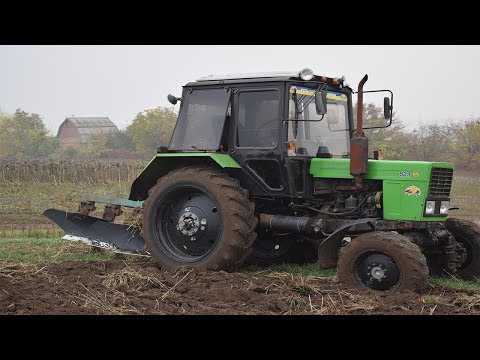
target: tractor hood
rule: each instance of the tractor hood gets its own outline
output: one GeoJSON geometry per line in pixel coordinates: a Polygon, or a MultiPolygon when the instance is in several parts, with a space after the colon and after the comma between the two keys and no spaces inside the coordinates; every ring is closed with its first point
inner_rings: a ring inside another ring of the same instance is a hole
{"type": "MultiPolygon", "coordinates": [[[[437,162],[411,161],[381,160],[374,160],[368,160],[368,171],[364,179],[381,180],[406,180],[427,181],[429,180],[432,168],[444,168],[453,169],[455,165],[451,163],[437,162]]],[[[312,158],[310,168],[310,173],[313,177],[324,178],[353,178],[350,173],[350,163],[349,159],[324,158],[312,158]]]]}

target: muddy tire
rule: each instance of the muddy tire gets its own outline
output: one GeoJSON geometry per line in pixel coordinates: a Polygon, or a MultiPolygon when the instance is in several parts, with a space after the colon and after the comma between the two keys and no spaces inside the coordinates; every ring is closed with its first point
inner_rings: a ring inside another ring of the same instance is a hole
{"type": "Polygon", "coordinates": [[[254,204],[248,199],[248,192],[241,187],[239,181],[211,168],[186,167],[173,171],[159,179],[156,185],[149,190],[149,196],[144,203],[142,233],[148,251],[159,267],[169,269],[176,269],[182,267],[193,267],[198,269],[231,271],[240,266],[251,251],[251,247],[256,237],[255,229],[258,221],[254,213],[254,204]]]}
{"type": "Polygon", "coordinates": [[[465,262],[457,271],[455,275],[463,279],[474,279],[480,277],[480,226],[479,226],[471,221],[457,218],[447,218],[446,224],[446,228],[450,231],[457,241],[463,244],[467,251],[467,258],[465,262]]]}
{"type": "Polygon", "coordinates": [[[338,264],[338,277],[340,282],[351,287],[393,292],[407,290],[422,292],[426,289],[429,274],[426,259],[419,247],[404,236],[390,232],[375,231],[367,234],[363,234],[351,240],[349,244],[344,247],[340,253],[338,264]]]}

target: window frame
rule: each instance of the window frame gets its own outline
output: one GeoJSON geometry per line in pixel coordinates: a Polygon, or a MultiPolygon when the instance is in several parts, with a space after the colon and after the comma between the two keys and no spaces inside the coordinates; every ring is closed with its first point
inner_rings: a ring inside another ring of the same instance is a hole
{"type": "MultiPolygon", "coordinates": [[[[290,90],[292,86],[302,86],[310,88],[318,82],[300,81],[289,81],[285,83],[285,95],[284,111],[286,115],[282,122],[284,129],[283,128],[284,140],[284,150],[287,158],[291,156],[288,154],[287,149],[289,141],[289,134],[291,123],[298,121],[304,124],[309,123],[315,123],[320,121],[305,120],[299,119],[297,120],[289,118],[290,112],[290,99],[291,95],[290,90]]],[[[346,88],[339,89],[328,86],[326,91],[343,94],[347,97],[346,106],[346,123],[349,128],[340,130],[330,130],[333,132],[347,131],[347,155],[350,151],[350,140],[353,135],[354,130],[352,130],[353,121],[352,104],[351,94],[348,87],[346,88]]],[[[295,157],[315,158],[315,155],[296,154],[295,157]]],[[[337,159],[340,155],[334,155],[337,159]]],[[[326,119],[322,119],[321,121],[326,121],[326,119]]],[[[343,158],[344,154],[340,156],[343,158]]],[[[328,123],[329,131],[330,127],[328,123]]]]}
{"type": "Polygon", "coordinates": [[[228,108],[232,100],[232,93],[231,88],[223,86],[209,86],[207,87],[194,87],[184,88],[182,94],[182,98],[185,99],[191,96],[194,91],[207,91],[218,90],[222,89],[228,94],[228,98],[227,105],[225,109],[225,115],[219,140],[219,145],[215,148],[204,149],[197,148],[193,149],[189,148],[177,148],[172,147],[172,143],[174,139],[175,134],[178,129],[177,128],[180,124],[179,122],[182,111],[188,111],[188,109],[185,109],[185,101],[181,101],[179,110],[174,128],[168,145],[168,149],[173,151],[184,152],[202,152],[206,151],[211,152],[217,151],[221,143],[221,138],[226,126],[226,123],[228,108]]]}
{"type": "Polygon", "coordinates": [[[235,105],[234,114],[235,120],[234,125],[234,129],[233,148],[236,149],[243,149],[241,150],[251,149],[272,150],[277,149],[281,141],[281,137],[283,125],[282,118],[283,120],[282,101],[282,93],[280,89],[275,87],[258,87],[254,88],[248,88],[240,89],[236,92],[235,97],[235,105]],[[278,108],[278,130],[277,134],[276,145],[268,147],[242,146],[237,145],[238,126],[240,106],[240,94],[247,92],[264,92],[266,91],[274,91],[278,93],[278,99],[279,103],[278,108]]]}

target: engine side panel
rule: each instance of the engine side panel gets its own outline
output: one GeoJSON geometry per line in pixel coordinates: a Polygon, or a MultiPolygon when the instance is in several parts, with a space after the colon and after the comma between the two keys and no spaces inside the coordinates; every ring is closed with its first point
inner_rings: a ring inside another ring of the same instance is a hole
{"type": "MultiPolygon", "coordinates": [[[[424,207],[429,191],[429,185],[432,168],[442,168],[453,169],[454,165],[450,163],[436,162],[408,161],[376,160],[368,160],[368,171],[365,177],[368,180],[381,180],[383,184],[382,188],[383,194],[383,217],[387,220],[435,221],[445,221],[445,217],[432,216],[428,217],[424,217],[424,207]]],[[[327,158],[315,158],[311,160],[310,173],[314,178],[335,179],[353,179],[350,174],[349,159],[327,158]]]]}

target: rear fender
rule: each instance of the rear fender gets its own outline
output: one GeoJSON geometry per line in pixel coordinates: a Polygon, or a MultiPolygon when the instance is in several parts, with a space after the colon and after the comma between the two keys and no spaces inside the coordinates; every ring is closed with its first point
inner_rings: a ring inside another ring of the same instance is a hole
{"type": "Polygon", "coordinates": [[[221,169],[225,168],[230,169],[240,169],[240,165],[229,155],[225,154],[211,153],[162,153],[156,155],[147,165],[139,176],[135,180],[132,184],[129,197],[130,200],[138,201],[142,201],[146,199],[148,195],[148,190],[156,184],[157,180],[173,170],[187,166],[200,165],[221,169]]]}

